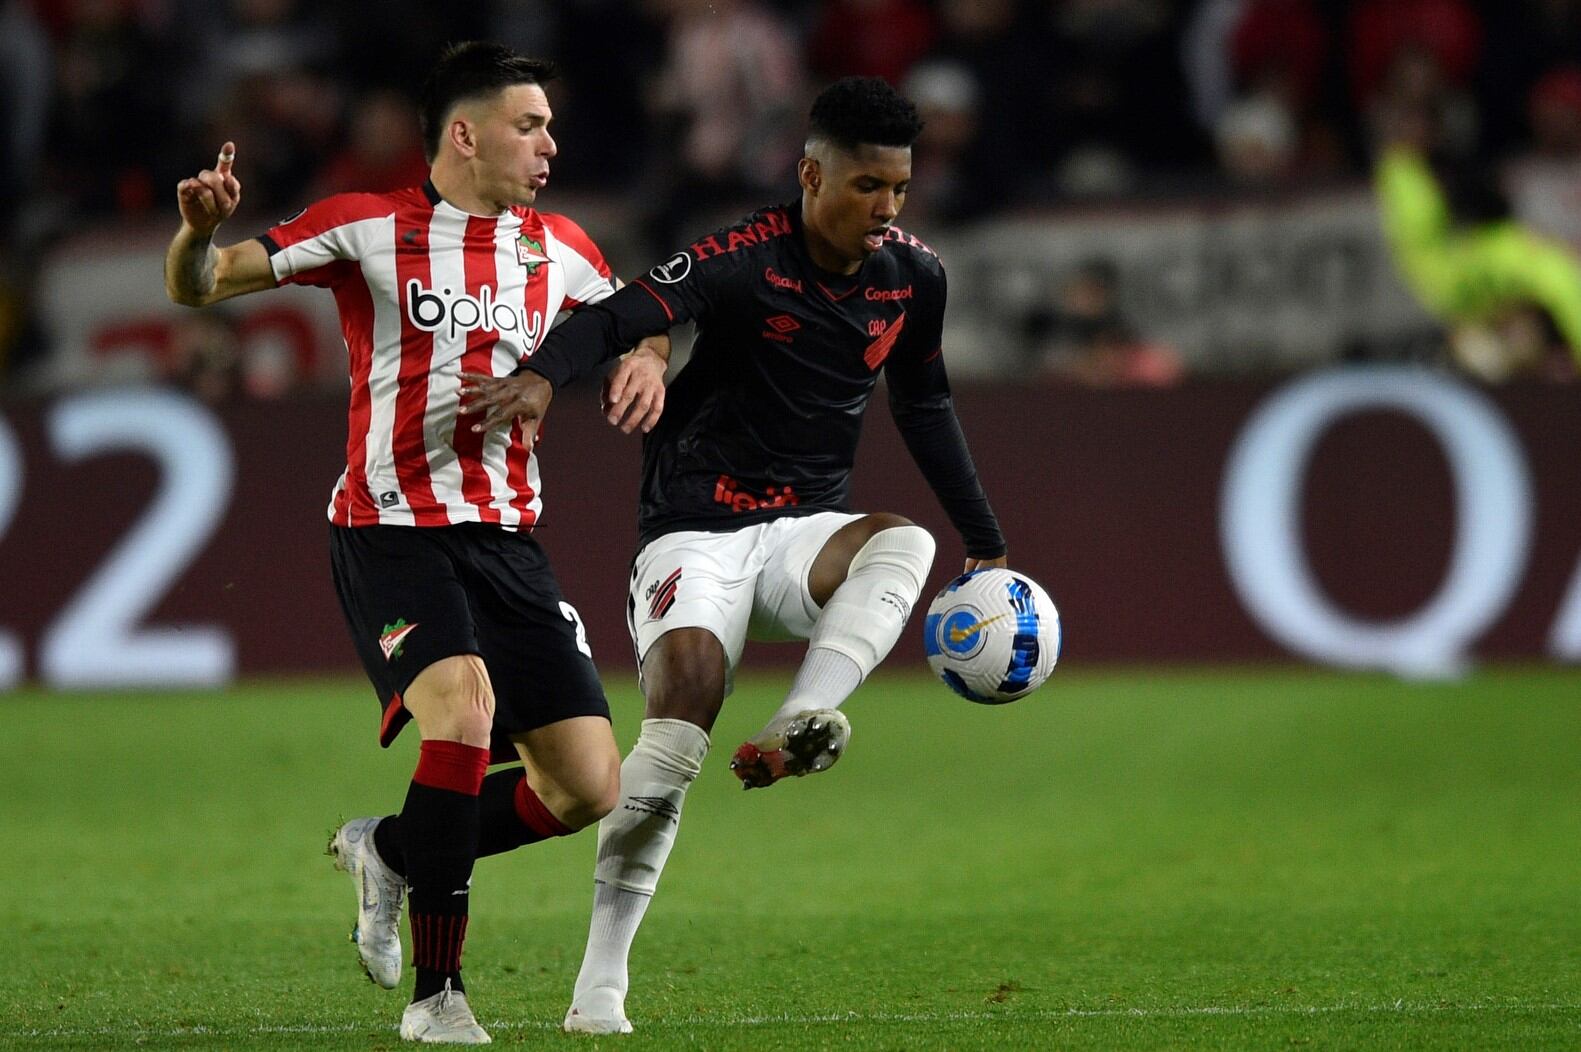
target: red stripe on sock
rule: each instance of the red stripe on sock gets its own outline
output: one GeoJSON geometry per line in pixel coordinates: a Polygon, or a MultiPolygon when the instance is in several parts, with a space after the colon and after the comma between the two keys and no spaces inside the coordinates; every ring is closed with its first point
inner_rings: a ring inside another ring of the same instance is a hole
{"type": "Polygon", "coordinates": [[[489,750],[452,741],[438,740],[424,740],[421,744],[419,758],[413,778],[414,782],[428,787],[452,791],[471,796],[478,796],[489,761],[489,750]]]}
{"type": "Polygon", "coordinates": [[[514,796],[514,803],[516,812],[526,826],[541,837],[548,838],[569,835],[574,831],[554,816],[530,787],[524,777],[517,785],[514,796]]]}
{"type": "Polygon", "coordinates": [[[467,915],[432,915],[415,913],[410,916],[413,945],[412,964],[416,967],[446,973],[460,971],[468,920],[467,915]]]}
{"type": "Polygon", "coordinates": [[[409,916],[412,939],[412,962],[414,967],[429,968],[431,956],[425,916],[412,912],[409,916]]]}

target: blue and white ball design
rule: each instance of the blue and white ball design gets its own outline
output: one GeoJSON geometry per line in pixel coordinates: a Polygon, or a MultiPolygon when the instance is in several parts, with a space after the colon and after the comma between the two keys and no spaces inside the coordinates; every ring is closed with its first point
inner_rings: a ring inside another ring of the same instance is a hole
{"type": "Polygon", "coordinates": [[[1058,611],[1045,591],[1027,576],[1006,569],[992,568],[961,575],[944,588],[931,602],[924,624],[924,647],[930,667],[952,690],[971,701],[987,704],[1001,704],[1022,698],[1046,681],[1057,661],[1062,641],[1058,611]]]}

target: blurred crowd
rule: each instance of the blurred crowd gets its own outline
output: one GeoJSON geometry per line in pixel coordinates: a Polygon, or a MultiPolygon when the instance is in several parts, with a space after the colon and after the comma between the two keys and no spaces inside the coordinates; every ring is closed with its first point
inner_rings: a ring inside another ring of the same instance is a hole
{"type": "MultiPolygon", "coordinates": [[[[0,0],[0,333],[0,369],[47,349],[28,308],[31,268],[55,239],[98,223],[175,222],[171,188],[230,138],[238,142],[247,230],[333,191],[409,186],[426,175],[412,98],[423,72],[446,41],[487,37],[559,61],[562,79],[550,90],[564,153],[554,163],[554,193],[605,199],[627,222],[644,258],[656,258],[684,233],[765,199],[788,198],[807,104],[820,85],[845,74],[879,74],[906,89],[929,122],[915,153],[916,187],[906,221],[924,230],[958,227],[1023,208],[1208,196],[1275,196],[1368,180],[1382,144],[1402,142],[1402,127],[1430,128],[1413,141],[1440,171],[1481,171],[1502,217],[1581,249],[1581,0],[1007,0],[500,0],[446,5],[410,0],[0,0]]],[[[1097,260],[1062,276],[1021,325],[1030,358],[1055,376],[1083,383],[1168,383],[1183,373],[1163,333],[1135,333],[1115,307],[1114,276],[1097,260]]]]}

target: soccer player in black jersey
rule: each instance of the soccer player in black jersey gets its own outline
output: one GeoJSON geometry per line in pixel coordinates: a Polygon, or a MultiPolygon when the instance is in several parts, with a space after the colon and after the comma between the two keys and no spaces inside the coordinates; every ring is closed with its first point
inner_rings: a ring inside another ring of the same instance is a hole
{"type": "MultiPolygon", "coordinates": [[[[698,773],[746,638],[807,639],[810,647],[785,702],[760,733],[737,750],[731,766],[748,789],[826,769],[844,750],[850,726],[838,707],[892,648],[921,592],[935,549],[929,533],[896,514],[851,514],[849,484],[862,415],[883,369],[892,412],[910,452],[964,540],[967,570],[1005,564],[1006,545],[982,489],[953,409],[940,348],[947,282],[940,261],[923,243],[893,226],[909,189],[912,144],[922,127],[912,105],[880,79],[848,78],[823,91],[813,106],[805,157],[799,163],[800,202],[764,209],[679,251],[627,288],[564,322],[512,378],[468,380],[483,430],[519,419],[530,434],[555,390],[644,338],[692,319],[698,324],[693,355],[668,390],[658,423],[645,437],[638,551],[627,608],[648,708],[640,737],[621,769],[621,804],[601,823],[591,935],[565,1028],[600,1033],[630,1031],[624,1009],[629,948],[671,848],[686,788],[698,773]]],[[[612,422],[650,421],[658,367],[649,375],[624,374],[621,389],[609,391],[612,422]]]]}

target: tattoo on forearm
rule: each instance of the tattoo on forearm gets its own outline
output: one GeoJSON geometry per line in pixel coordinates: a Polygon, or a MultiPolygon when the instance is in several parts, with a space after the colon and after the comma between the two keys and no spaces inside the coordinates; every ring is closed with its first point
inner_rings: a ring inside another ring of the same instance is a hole
{"type": "Polygon", "coordinates": [[[215,281],[215,264],[218,254],[209,240],[205,239],[189,245],[181,257],[180,277],[187,291],[201,295],[205,295],[214,289],[215,281]]]}

